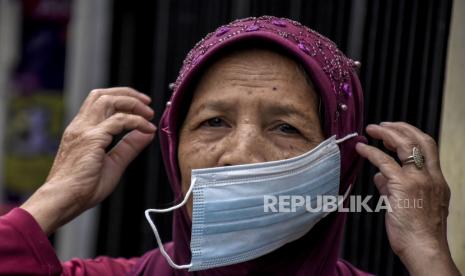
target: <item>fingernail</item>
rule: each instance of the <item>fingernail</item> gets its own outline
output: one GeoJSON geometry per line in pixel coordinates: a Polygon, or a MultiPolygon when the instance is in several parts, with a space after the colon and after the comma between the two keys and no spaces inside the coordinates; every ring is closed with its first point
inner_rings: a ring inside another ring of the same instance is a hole
{"type": "Polygon", "coordinates": [[[150,128],[151,130],[156,131],[157,128],[154,124],[150,123],[149,122],[150,128]]]}
{"type": "Polygon", "coordinates": [[[144,98],[150,103],[151,101],[151,99],[148,95],[141,93],[144,98]]]}
{"type": "Polygon", "coordinates": [[[381,126],[386,125],[388,125],[392,123],[390,122],[381,122],[380,124],[381,126]]]}
{"type": "Polygon", "coordinates": [[[357,142],[356,145],[356,149],[358,147],[362,147],[367,146],[365,144],[361,142],[357,142]]]}

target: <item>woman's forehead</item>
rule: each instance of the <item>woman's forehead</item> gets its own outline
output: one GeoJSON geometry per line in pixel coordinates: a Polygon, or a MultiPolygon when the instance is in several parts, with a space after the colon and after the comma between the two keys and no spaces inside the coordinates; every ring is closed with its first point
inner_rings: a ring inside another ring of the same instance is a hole
{"type": "Polygon", "coordinates": [[[233,89],[235,93],[244,92],[248,95],[256,95],[260,92],[269,91],[267,95],[278,95],[285,92],[288,97],[294,96],[298,99],[307,98],[307,97],[316,98],[314,87],[303,69],[298,63],[283,54],[272,51],[268,49],[253,48],[230,52],[214,61],[200,77],[194,89],[194,99],[204,96],[206,94],[225,94],[230,97],[235,96],[227,93],[233,89]]]}
{"type": "Polygon", "coordinates": [[[214,59],[207,68],[206,74],[218,71],[219,70],[235,70],[243,68],[248,69],[252,72],[273,73],[278,71],[287,72],[291,72],[297,76],[298,74],[299,63],[292,58],[275,48],[252,46],[248,48],[242,47],[230,50],[221,54],[214,59]]]}

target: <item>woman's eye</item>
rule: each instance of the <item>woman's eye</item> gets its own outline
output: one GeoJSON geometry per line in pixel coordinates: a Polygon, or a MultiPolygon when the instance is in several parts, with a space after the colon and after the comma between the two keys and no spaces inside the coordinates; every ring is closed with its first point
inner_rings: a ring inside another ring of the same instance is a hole
{"type": "Polygon", "coordinates": [[[211,127],[221,127],[226,126],[226,124],[224,120],[218,117],[216,117],[205,121],[203,124],[204,126],[211,127]]]}
{"type": "Polygon", "coordinates": [[[286,124],[282,124],[277,127],[278,130],[287,134],[296,134],[301,133],[296,128],[290,125],[285,123],[286,124]]]}

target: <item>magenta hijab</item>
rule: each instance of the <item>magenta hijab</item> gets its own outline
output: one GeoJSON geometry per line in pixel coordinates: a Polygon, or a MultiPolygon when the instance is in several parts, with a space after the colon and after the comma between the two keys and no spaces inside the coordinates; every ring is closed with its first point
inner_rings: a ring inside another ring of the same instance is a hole
{"type": "MultiPolygon", "coordinates": [[[[176,199],[182,198],[181,183],[177,157],[178,137],[178,129],[187,111],[186,103],[192,96],[192,83],[205,66],[226,46],[233,47],[247,41],[252,41],[276,46],[301,63],[309,75],[320,96],[324,110],[323,127],[326,138],[336,134],[338,139],[354,132],[362,133],[363,121],[363,97],[360,82],[356,74],[354,61],[344,56],[334,43],[324,36],[293,20],[268,16],[240,19],[220,27],[200,41],[187,55],[173,88],[173,94],[166,107],[159,126],[160,131],[159,135],[165,167],[176,199]]],[[[339,254],[346,214],[335,212],[323,219],[303,237],[259,258],[233,265],[194,272],[195,275],[254,275],[258,274],[277,275],[368,275],[339,258],[339,254]]],[[[192,226],[185,207],[173,212],[173,241],[164,245],[172,258],[178,264],[189,264],[191,259],[190,244],[192,226]]],[[[367,141],[364,136],[358,136],[339,145],[341,153],[341,180],[339,193],[343,194],[354,181],[361,167],[362,158],[355,152],[355,143],[367,141]]],[[[133,275],[189,275],[188,270],[178,270],[171,268],[157,248],[144,255],[131,273],[133,275]]]]}

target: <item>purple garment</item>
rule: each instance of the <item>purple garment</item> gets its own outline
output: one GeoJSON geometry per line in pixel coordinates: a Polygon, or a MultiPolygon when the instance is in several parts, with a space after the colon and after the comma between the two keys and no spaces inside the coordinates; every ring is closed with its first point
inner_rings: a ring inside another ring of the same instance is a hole
{"type": "Polygon", "coordinates": [[[28,212],[20,208],[15,208],[7,214],[0,217],[0,275],[49,275],[74,276],[127,275],[134,267],[139,262],[139,258],[123,259],[125,258],[114,258],[103,256],[92,259],[82,259],[74,258],[61,264],[55,253],[54,249],[40,226],[28,212]]]}
{"type": "MultiPolygon", "coordinates": [[[[177,159],[178,131],[187,107],[184,101],[189,98],[191,84],[208,62],[217,57],[217,53],[226,46],[235,46],[247,41],[258,41],[265,44],[272,44],[281,48],[301,63],[308,73],[321,98],[324,109],[324,123],[323,128],[326,138],[336,134],[338,139],[354,132],[362,133],[363,123],[363,98],[361,86],[355,71],[354,62],[343,55],[332,41],[297,22],[287,19],[267,16],[256,18],[249,18],[238,20],[221,27],[209,34],[190,51],[185,60],[175,83],[172,97],[165,110],[160,123],[160,141],[165,165],[176,200],[182,199],[180,172],[177,159]]],[[[346,213],[332,213],[321,221],[303,237],[259,258],[238,264],[195,272],[194,275],[243,275],[258,274],[281,275],[369,275],[338,259],[346,213]]],[[[167,250],[177,264],[189,264],[191,259],[190,245],[191,231],[191,223],[185,207],[173,212],[173,242],[167,244],[167,250]]],[[[341,176],[340,195],[353,183],[361,167],[362,159],[355,151],[355,143],[367,141],[364,136],[358,136],[339,145],[341,152],[341,176]]],[[[188,271],[172,269],[157,249],[144,255],[133,271],[133,275],[189,275],[188,271]]]]}

